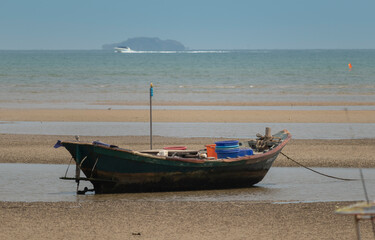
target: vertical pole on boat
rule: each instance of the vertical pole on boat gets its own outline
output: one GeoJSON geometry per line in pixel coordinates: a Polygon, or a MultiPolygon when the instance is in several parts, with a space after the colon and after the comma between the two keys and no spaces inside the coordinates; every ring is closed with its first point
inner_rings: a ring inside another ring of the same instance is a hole
{"type": "Polygon", "coordinates": [[[153,85],[151,82],[150,87],[150,148],[152,151],[152,105],[153,89],[153,85]]]}

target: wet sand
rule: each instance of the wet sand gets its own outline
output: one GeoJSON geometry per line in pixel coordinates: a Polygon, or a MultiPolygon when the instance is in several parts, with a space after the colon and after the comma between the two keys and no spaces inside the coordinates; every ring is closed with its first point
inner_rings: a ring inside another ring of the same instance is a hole
{"type": "MultiPolygon", "coordinates": [[[[0,239],[161,239],[355,239],[354,221],[352,217],[334,214],[336,208],[351,204],[351,202],[338,202],[283,204],[274,204],[270,202],[161,202],[106,200],[95,202],[21,203],[13,202],[0,202],[0,239]]],[[[375,122],[374,111],[213,111],[179,111],[161,110],[154,113],[156,121],[176,122],[181,121],[199,122],[204,121],[233,122],[265,122],[273,120],[277,122],[287,121],[292,122],[375,122]]],[[[375,139],[339,140],[292,140],[282,152],[308,167],[375,167],[375,139]]],[[[37,163],[68,164],[70,159],[69,153],[63,148],[53,149],[56,140],[74,140],[74,136],[21,135],[8,134],[0,134],[0,163],[37,163]]],[[[141,110],[26,110],[0,109],[0,121],[91,121],[144,121],[148,121],[147,111],[141,110]]],[[[123,147],[137,150],[148,149],[149,138],[145,136],[125,136],[123,137],[81,137],[81,141],[99,140],[123,147]]],[[[202,149],[205,144],[222,139],[206,138],[170,138],[153,136],[154,148],[159,148],[170,145],[184,145],[191,149],[202,149]]],[[[361,221],[361,231],[363,239],[372,239],[371,223],[361,221]]],[[[297,166],[280,155],[273,166],[297,166]]]]}

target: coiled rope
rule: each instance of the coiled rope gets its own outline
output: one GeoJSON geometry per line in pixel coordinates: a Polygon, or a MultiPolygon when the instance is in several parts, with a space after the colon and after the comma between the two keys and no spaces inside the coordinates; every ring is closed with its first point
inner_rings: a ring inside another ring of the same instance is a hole
{"type": "Polygon", "coordinates": [[[295,160],[294,160],[282,152],[279,153],[281,154],[287,158],[289,160],[306,169],[323,176],[335,179],[346,181],[356,181],[360,179],[347,178],[343,178],[330,175],[326,174],[320,172],[310,168],[300,163],[295,160]]]}

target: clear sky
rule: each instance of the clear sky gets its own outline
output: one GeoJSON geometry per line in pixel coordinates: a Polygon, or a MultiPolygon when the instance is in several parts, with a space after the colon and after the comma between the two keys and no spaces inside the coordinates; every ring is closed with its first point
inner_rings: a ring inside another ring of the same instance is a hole
{"type": "Polygon", "coordinates": [[[103,44],[120,42],[135,37],[158,37],[163,40],[168,39],[177,40],[190,49],[358,49],[375,48],[375,0],[227,0],[91,0],[1,0],[0,7],[0,49],[100,49],[103,44]]]}

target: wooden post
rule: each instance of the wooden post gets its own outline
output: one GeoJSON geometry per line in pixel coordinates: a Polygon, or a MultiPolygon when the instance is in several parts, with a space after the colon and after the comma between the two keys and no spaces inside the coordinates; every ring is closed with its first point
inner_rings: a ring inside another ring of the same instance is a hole
{"type": "Polygon", "coordinates": [[[153,89],[153,85],[151,82],[150,87],[150,148],[152,151],[152,105],[153,89]]]}
{"type": "Polygon", "coordinates": [[[265,133],[265,139],[271,139],[272,137],[271,132],[271,128],[267,127],[266,126],[265,133]]]}
{"type": "Polygon", "coordinates": [[[361,240],[361,237],[359,223],[359,219],[357,215],[354,215],[355,221],[356,235],[358,240],[361,240]]]}

